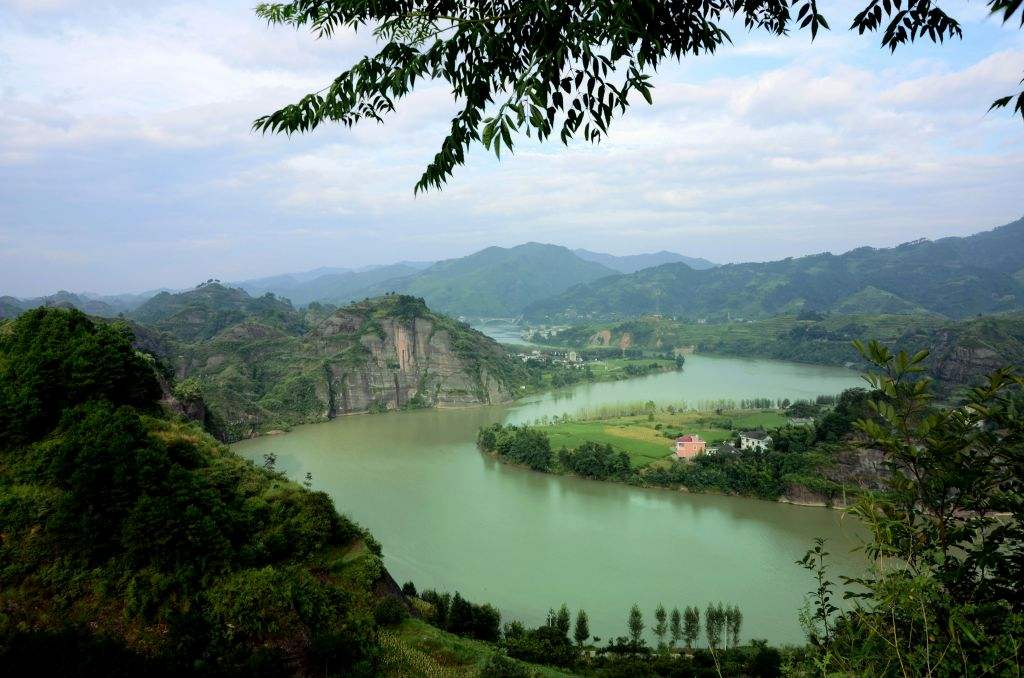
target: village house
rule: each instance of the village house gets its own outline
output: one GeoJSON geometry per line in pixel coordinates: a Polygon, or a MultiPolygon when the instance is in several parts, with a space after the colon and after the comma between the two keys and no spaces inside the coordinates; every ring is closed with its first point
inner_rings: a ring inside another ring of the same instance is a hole
{"type": "Polygon", "coordinates": [[[697,435],[694,434],[690,435],[685,435],[681,436],[676,439],[676,454],[677,458],[689,460],[700,454],[704,454],[706,450],[706,442],[697,435]]]}
{"type": "Polygon", "coordinates": [[[814,417],[792,417],[788,419],[788,423],[792,426],[804,426],[809,427],[814,425],[815,421],[814,417]]]}
{"type": "Polygon", "coordinates": [[[740,449],[745,450],[756,450],[762,452],[766,451],[772,444],[772,437],[763,431],[745,431],[740,433],[740,449]]]}
{"type": "Polygon", "coordinates": [[[707,450],[707,454],[720,454],[724,455],[729,454],[738,454],[740,450],[730,443],[728,442],[724,442],[716,446],[712,447],[707,450]]]}

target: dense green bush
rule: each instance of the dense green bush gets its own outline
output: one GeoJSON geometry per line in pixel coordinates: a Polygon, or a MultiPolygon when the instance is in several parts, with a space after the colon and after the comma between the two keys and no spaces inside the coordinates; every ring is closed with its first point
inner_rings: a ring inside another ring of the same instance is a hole
{"type": "Polygon", "coordinates": [[[150,408],[160,395],[160,389],[149,361],[131,347],[131,331],[122,324],[96,325],[80,311],[37,308],[23,314],[0,333],[0,447],[23,443],[40,437],[55,426],[65,410],[92,400],[107,400],[111,403],[150,408]]]}
{"type": "Polygon", "coordinates": [[[421,592],[419,597],[431,605],[435,611],[431,621],[438,627],[458,635],[494,642],[500,638],[500,612],[489,604],[478,604],[465,600],[458,591],[453,595],[429,589],[421,592]]]}
{"type": "Polygon", "coordinates": [[[495,653],[488,660],[481,671],[481,678],[531,678],[532,672],[506,655],[499,653],[495,653]]]}
{"type": "Polygon", "coordinates": [[[579,661],[580,649],[572,643],[567,634],[560,629],[546,624],[534,629],[518,629],[511,634],[506,632],[502,645],[509,656],[526,662],[547,664],[564,667],[572,667],[579,661]]]}
{"type": "Polygon", "coordinates": [[[395,597],[387,596],[379,601],[374,612],[375,622],[381,626],[390,626],[399,624],[408,617],[408,611],[403,603],[395,597]]]}
{"type": "Polygon", "coordinates": [[[550,469],[553,457],[547,435],[533,427],[495,424],[491,426],[482,428],[478,434],[477,443],[481,450],[496,454],[507,461],[526,465],[535,470],[546,471],[550,469]]]}
{"type": "Polygon", "coordinates": [[[628,455],[623,452],[616,452],[611,445],[587,442],[571,450],[562,447],[558,454],[558,461],[564,469],[580,476],[603,480],[610,479],[627,480],[631,472],[631,468],[628,455]]]}
{"type": "MultiPolygon", "coordinates": [[[[327,494],[311,492],[237,457],[194,425],[163,417],[156,403],[160,392],[149,363],[133,350],[123,329],[94,323],[78,312],[41,308],[0,329],[0,512],[0,653],[14,665],[39,648],[77,647],[85,674],[118,674],[105,668],[120,663],[146,674],[281,675],[299,662],[345,673],[369,671],[376,651],[372,585],[380,573],[378,545],[354,523],[337,514],[327,494]],[[370,553],[346,565],[342,553],[363,538],[370,553]]],[[[59,665],[60,658],[45,656],[38,666],[59,665]]]]}

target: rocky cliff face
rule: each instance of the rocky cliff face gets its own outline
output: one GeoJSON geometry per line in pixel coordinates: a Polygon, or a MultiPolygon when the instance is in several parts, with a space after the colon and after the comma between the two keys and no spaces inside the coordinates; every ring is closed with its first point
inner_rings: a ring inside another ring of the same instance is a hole
{"type": "MultiPolygon", "coordinates": [[[[430,311],[420,299],[397,294],[349,305],[321,319],[312,329],[297,331],[290,315],[273,323],[257,315],[223,328],[210,338],[194,340],[190,329],[182,335],[135,325],[137,347],[158,356],[173,369],[176,380],[194,378],[200,384],[201,396],[216,424],[208,427],[224,440],[235,440],[298,424],[324,421],[343,414],[440,406],[463,406],[509,402],[520,368],[495,341],[461,323],[430,311]]],[[[174,299],[178,306],[175,317],[189,314],[192,306],[174,299]]]]}
{"type": "Polygon", "coordinates": [[[938,343],[933,352],[933,360],[930,370],[931,376],[943,384],[960,385],[971,385],[977,383],[983,376],[1011,363],[1014,358],[1005,355],[989,346],[973,342],[960,344],[957,337],[951,331],[938,334],[938,343]]]}
{"type": "MultiPolygon", "coordinates": [[[[330,360],[325,368],[324,383],[318,394],[324,403],[324,416],[381,409],[399,409],[408,407],[457,406],[506,402],[511,399],[509,388],[477,360],[454,349],[451,333],[428,317],[417,317],[409,319],[385,318],[377,320],[369,331],[365,331],[366,317],[340,310],[314,331],[315,340],[326,350],[339,340],[356,342],[349,351],[362,356],[363,360],[330,360]]],[[[502,359],[501,348],[482,345],[496,359],[502,359]]]]}
{"type": "Polygon", "coordinates": [[[852,448],[839,451],[830,468],[822,469],[821,482],[818,486],[812,487],[799,483],[791,483],[781,500],[797,504],[842,507],[848,506],[857,494],[864,491],[878,491],[884,489],[889,472],[885,464],[884,454],[880,450],[865,448],[852,448]]]}

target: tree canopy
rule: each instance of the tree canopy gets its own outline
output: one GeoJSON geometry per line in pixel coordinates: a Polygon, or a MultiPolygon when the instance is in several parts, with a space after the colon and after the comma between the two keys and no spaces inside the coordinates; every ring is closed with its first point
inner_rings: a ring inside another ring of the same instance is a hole
{"type": "MultiPolygon", "coordinates": [[[[349,126],[366,119],[380,122],[422,80],[447,81],[459,106],[440,148],[415,186],[416,191],[441,187],[475,142],[497,153],[513,147],[515,133],[544,140],[556,134],[563,144],[578,136],[595,143],[606,137],[612,120],[626,111],[635,93],[652,104],[652,75],[665,60],[713,52],[732,39],[723,26],[730,21],[741,21],[747,30],[782,36],[793,30],[809,30],[812,39],[830,26],[815,0],[703,0],[695,2],[672,0],[597,0],[555,3],[539,0],[383,0],[296,0],[257,5],[256,13],[270,23],[307,27],[318,37],[328,38],[341,29],[370,29],[383,45],[375,55],[363,57],[322,89],[255,121],[254,128],[262,132],[307,132],[330,120],[349,126]]],[[[937,42],[962,36],[961,24],[930,0],[872,0],[854,19],[850,28],[861,34],[881,32],[881,45],[894,52],[898,46],[921,39],[937,42]]],[[[1009,22],[1021,8],[1022,0],[985,0],[990,12],[1009,22]]],[[[1006,107],[1016,100],[1014,111],[1024,117],[1024,91],[995,100],[990,108],[1006,107]]]]}

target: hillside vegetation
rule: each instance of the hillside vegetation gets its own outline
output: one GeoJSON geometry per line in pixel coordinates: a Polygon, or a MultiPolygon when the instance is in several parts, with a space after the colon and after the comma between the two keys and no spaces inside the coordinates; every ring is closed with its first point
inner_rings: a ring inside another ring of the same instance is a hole
{"type": "Polygon", "coordinates": [[[313,305],[299,313],[289,302],[268,294],[255,299],[238,289],[211,282],[187,293],[158,295],[135,312],[137,343],[162,356],[179,383],[180,398],[203,400],[215,415],[211,427],[222,439],[233,440],[302,423],[322,421],[347,413],[509,401],[513,388],[524,379],[524,367],[510,359],[497,343],[466,325],[429,310],[422,299],[403,295],[382,296],[336,309],[313,305]]]}
{"type": "Polygon", "coordinates": [[[545,341],[582,349],[595,346],[610,346],[625,349],[663,352],[676,350],[769,358],[823,364],[849,365],[859,360],[851,341],[874,338],[912,352],[928,348],[932,351],[927,363],[932,376],[945,388],[969,385],[985,374],[1000,367],[1024,362],[1024,314],[1016,313],[955,322],[933,315],[917,316],[895,315],[825,315],[806,313],[799,316],[781,316],[759,321],[703,324],[650,317],[616,323],[579,325],[563,329],[545,341]]]}
{"type": "Polygon", "coordinates": [[[764,263],[728,264],[701,272],[681,263],[670,263],[623,276],[584,283],[527,308],[524,315],[535,320],[562,321],[627,318],[648,314],[659,314],[691,319],[762,318],[779,314],[794,314],[802,310],[827,311],[917,312],[922,310],[954,318],[1024,309],[1024,218],[993,230],[968,237],[918,241],[886,249],[862,247],[838,256],[828,253],[764,263]]]}
{"type": "Polygon", "coordinates": [[[358,526],[336,512],[327,494],[308,491],[271,472],[253,467],[194,426],[167,418],[155,404],[160,390],[151,362],[131,347],[131,335],[124,326],[97,325],[77,311],[37,309],[0,328],[0,602],[0,652],[11,675],[234,675],[369,672],[376,655],[373,586],[384,574],[375,542],[358,526]],[[355,548],[362,554],[352,560],[345,555],[355,548]]]}
{"type": "Polygon", "coordinates": [[[575,249],[572,253],[580,258],[589,261],[599,263],[621,273],[632,273],[639,270],[668,263],[681,262],[696,270],[703,270],[711,268],[717,265],[707,259],[690,257],[676,253],[663,250],[658,252],[632,255],[614,255],[582,249],[575,249]]]}
{"type": "Polygon", "coordinates": [[[431,308],[447,314],[480,317],[517,317],[529,304],[561,292],[575,285],[618,274],[614,270],[598,263],[582,260],[565,247],[536,243],[528,243],[510,248],[490,247],[465,257],[441,261],[414,275],[386,282],[363,291],[367,297],[394,291],[424,298],[431,308]]]}

